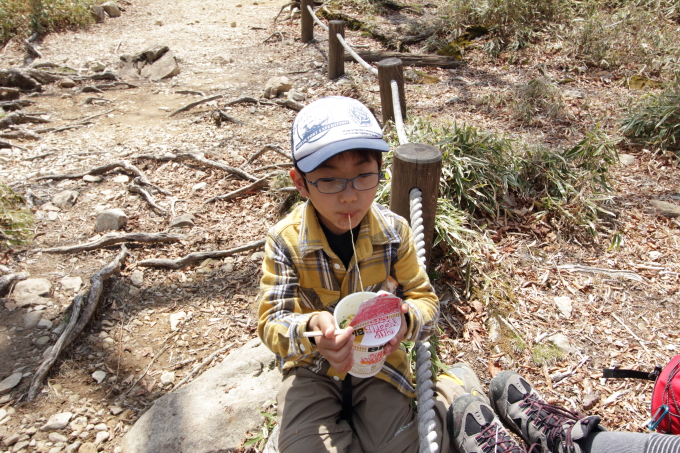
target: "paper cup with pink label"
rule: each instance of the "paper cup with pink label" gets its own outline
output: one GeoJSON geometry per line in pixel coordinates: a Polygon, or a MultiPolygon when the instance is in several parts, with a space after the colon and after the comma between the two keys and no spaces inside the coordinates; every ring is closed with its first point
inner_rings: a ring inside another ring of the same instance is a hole
{"type": "Polygon", "coordinates": [[[381,291],[380,293],[362,292],[351,294],[342,299],[337,305],[334,312],[336,323],[339,328],[353,327],[355,336],[353,357],[354,363],[349,373],[354,376],[364,378],[373,376],[379,372],[383,365],[386,357],[383,348],[398,332],[401,326],[401,314],[400,309],[401,299],[391,294],[381,291]]]}

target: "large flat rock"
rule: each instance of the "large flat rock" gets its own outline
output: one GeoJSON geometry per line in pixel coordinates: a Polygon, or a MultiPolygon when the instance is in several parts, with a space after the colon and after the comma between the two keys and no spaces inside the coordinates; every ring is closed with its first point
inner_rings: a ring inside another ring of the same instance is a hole
{"type": "Polygon", "coordinates": [[[206,372],[189,384],[158,399],[154,404],[135,424],[123,439],[123,452],[128,453],[214,453],[234,451],[244,441],[246,432],[260,427],[262,422],[260,411],[265,402],[275,400],[281,377],[272,352],[258,339],[254,339],[226,357],[224,361],[206,372]]]}

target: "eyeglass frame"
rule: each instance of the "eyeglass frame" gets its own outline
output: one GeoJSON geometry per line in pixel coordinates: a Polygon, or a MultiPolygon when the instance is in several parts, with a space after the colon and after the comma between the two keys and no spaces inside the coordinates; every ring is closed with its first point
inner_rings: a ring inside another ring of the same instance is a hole
{"type": "Polygon", "coordinates": [[[370,190],[378,186],[380,182],[384,180],[385,173],[382,171],[377,172],[362,173],[353,178],[348,179],[342,178],[320,178],[313,182],[304,177],[305,181],[310,184],[314,186],[320,193],[325,194],[335,194],[343,192],[346,188],[348,183],[350,184],[352,188],[358,191],[365,191],[370,190]],[[319,180],[339,180],[344,182],[342,189],[336,192],[329,193],[323,192],[319,189],[318,184],[319,180]],[[376,185],[370,188],[364,189],[359,189],[355,187],[354,182],[355,179],[369,175],[378,175],[378,181],[376,185]]]}

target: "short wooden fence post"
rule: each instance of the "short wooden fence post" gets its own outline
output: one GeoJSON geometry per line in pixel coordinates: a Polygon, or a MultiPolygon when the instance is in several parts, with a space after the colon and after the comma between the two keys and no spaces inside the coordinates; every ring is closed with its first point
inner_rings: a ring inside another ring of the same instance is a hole
{"type": "Polygon", "coordinates": [[[414,188],[420,189],[422,193],[422,205],[424,236],[426,255],[426,268],[429,268],[432,245],[434,238],[434,229],[438,195],[438,189],[442,166],[442,154],[436,146],[414,143],[408,143],[395,148],[392,169],[392,174],[390,210],[410,220],[410,206],[409,193],[414,188]]]}
{"type": "Polygon", "coordinates": [[[383,116],[383,124],[390,120],[395,121],[392,97],[391,80],[395,80],[398,84],[399,98],[401,108],[402,118],[405,123],[406,119],[406,103],[404,89],[404,83],[403,66],[402,61],[398,58],[387,58],[377,63],[378,71],[378,76],[380,93],[383,116]]]}
{"type": "Polygon", "coordinates": [[[345,75],[344,64],[344,49],[337,37],[339,33],[344,39],[345,33],[344,29],[345,25],[345,21],[335,20],[331,20],[329,23],[329,47],[328,51],[329,67],[329,79],[333,80],[345,75]]]}
{"type": "Polygon", "coordinates": [[[313,41],[314,37],[313,33],[314,21],[309,11],[308,6],[314,7],[313,0],[301,0],[301,42],[306,43],[313,41]]]}

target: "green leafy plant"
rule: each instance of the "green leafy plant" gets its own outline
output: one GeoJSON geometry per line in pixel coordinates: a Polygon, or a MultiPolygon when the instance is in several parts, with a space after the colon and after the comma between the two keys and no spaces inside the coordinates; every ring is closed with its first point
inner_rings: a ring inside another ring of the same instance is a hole
{"type": "Polygon", "coordinates": [[[669,84],[662,93],[643,96],[638,103],[622,120],[621,132],[632,141],[662,152],[670,151],[680,156],[680,78],[676,78],[673,83],[669,84]]]}
{"type": "Polygon", "coordinates": [[[248,434],[247,439],[243,444],[243,448],[250,448],[256,451],[262,451],[264,448],[273,430],[277,423],[276,406],[272,403],[267,406],[266,410],[260,411],[260,413],[264,418],[262,427],[254,434],[248,434]]]}
{"type": "Polygon", "coordinates": [[[26,243],[31,236],[31,230],[30,228],[34,221],[33,213],[25,207],[25,202],[22,196],[16,193],[10,188],[4,184],[0,184],[0,249],[8,248],[14,245],[26,243]]]}
{"type": "Polygon", "coordinates": [[[8,40],[15,36],[23,38],[34,32],[43,33],[84,26],[95,21],[90,12],[90,7],[99,3],[95,0],[0,0],[0,45],[4,45],[8,40]]]}

